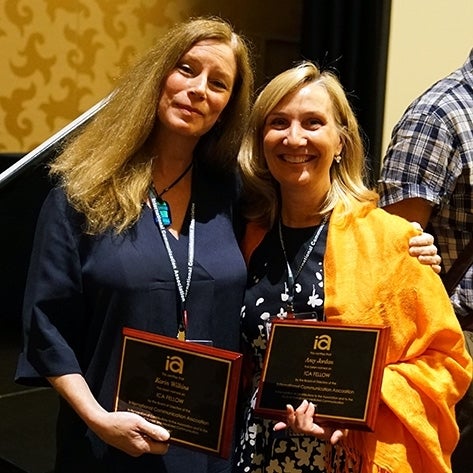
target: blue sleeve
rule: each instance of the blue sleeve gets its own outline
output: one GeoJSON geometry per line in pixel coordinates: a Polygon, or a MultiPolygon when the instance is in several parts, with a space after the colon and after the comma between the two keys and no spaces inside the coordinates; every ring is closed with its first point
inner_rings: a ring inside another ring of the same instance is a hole
{"type": "Polygon", "coordinates": [[[68,205],[62,190],[54,189],[49,194],[42,207],[37,224],[23,302],[23,348],[19,358],[16,375],[16,381],[25,384],[45,384],[44,377],[75,373],[82,373],[76,353],[80,352],[81,335],[85,318],[85,314],[81,282],[81,267],[77,244],[77,237],[80,228],[79,217],[68,205]]]}

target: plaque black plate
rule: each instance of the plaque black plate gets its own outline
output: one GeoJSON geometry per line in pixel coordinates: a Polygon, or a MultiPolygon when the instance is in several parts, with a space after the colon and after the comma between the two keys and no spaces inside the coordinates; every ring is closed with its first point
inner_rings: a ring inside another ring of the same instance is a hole
{"type": "Polygon", "coordinates": [[[255,411],[260,415],[278,420],[285,420],[287,403],[296,407],[305,399],[316,404],[316,417],[318,423],[373,431],[375,424],[387,347],[388,327],[366,325],[360,326],[337,325],[321,322],[288,319],[277,321],[273,323],[266,353],[264,368],[260,382],[255,411]]]}
{"type": "Polygon", "coordinates": [[[229,457],[231,450],[235,412],[242,358],[240,353],[178,340],[125,327],[115,409],[138,413],[150,422],[159,423],[171,432],[170,442],[222,457],[229,457]]]}

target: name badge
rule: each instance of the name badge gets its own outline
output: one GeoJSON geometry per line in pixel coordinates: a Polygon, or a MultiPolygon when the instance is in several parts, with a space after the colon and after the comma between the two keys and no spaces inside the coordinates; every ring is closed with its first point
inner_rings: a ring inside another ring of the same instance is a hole
{"type": "Polygon", "coordinates": [[[213,346],[213,340],[199,339],[186,339],[185,342],[195,343],[207,346],[213,346]]]}

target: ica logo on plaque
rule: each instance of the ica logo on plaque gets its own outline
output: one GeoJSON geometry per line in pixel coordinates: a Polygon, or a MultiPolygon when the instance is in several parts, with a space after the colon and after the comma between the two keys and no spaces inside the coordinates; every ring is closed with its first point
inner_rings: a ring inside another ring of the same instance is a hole
{"type": "Polygon", "coordinates": [[[330,336],[328,335],[317,335],[314,340],[314,342],[313,349],[318,350],[325,351],[329,351],[331,348],[331,343],[332,341],[330,336]]]}
{"type": "Polygon", "coordinates": [[[165,367],[165,371],[169,371],[176,374],[181,374],[183,373],[184,363],[183,359],[177,356],[167,356],[166,358],[165,367]]]}

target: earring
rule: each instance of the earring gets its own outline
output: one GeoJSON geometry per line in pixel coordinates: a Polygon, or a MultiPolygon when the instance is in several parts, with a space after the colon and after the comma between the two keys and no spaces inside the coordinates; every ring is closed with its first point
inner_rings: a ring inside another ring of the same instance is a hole
{"type": "Polygon", "coordinates": [[[338,165],[339,162],[340,164],[341,158],[341,156],[340,155],[336,155],[335,157],[334,155],[334,159],[338,165]]]}

